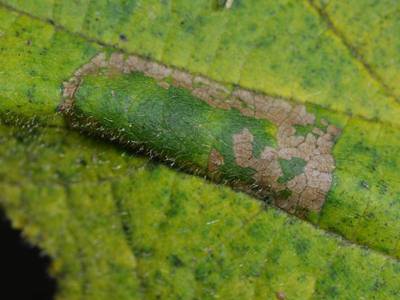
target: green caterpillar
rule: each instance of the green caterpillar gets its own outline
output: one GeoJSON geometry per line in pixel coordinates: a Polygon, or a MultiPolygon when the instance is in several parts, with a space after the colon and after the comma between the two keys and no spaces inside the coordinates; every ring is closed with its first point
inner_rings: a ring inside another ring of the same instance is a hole
{"type": "Polygon", "coordinates": [[[113,53],[109,58],[102,52],[74,73],[74,77],[64,84],[62,111],[69,117],[75,127],[89,128],[102,135],[106,135],[136,149],[144,149],[179,166],[218,181],[222,181],[261,198],[272,196],[276,205],[287,211],[301,216],[310,211],[319,212],[332,183],[332,174],[335,164],[331,151],[340,129],[323,119],[317,124],[315,116],[307,111],[304,105],[294,105],[285,100],[273,98],[238,88],[227,87],[201,76],[197,76],[131,55],[125,57],[120,53],[113,53]]]}

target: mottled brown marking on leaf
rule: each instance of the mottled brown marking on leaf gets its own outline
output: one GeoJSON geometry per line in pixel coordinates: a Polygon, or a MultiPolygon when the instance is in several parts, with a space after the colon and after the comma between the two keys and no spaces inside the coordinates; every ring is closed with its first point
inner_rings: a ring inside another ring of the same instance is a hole
{"type": "Polygon", "coordinates": [[[253,136],[247,128],[244,128],[242,132],[233,135],[233,149],[235,157],[236,164],[244,168],[252,166],[253,154],[252,155],[253,150],[253,146],[252,144],[253,140],[253,136]]]}
{"type": "Polygon", "coordinates": [[[279,300],[285,300],[286,298],[286,296],[284,292],[283,291],[279,291],[277,292],[276,293],[276,298],[279,300]]]}
{"type": "Polygon", "coordinates": [[[208,166],[208,170],[210,173],[214,173],[219,170],[217,169],[224,164],[224,159],[222,155],[214,148],[213,148],[210,153],[209,157],[208,166]]]}

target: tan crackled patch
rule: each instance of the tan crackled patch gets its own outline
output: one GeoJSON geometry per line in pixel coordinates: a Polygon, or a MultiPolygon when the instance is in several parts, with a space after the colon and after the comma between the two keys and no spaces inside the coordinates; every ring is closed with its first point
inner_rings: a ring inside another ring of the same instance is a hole
{"type": "Polygon", "coordinates": [[[220,153],[215,149],[213,148],[210,153],[208,163],[208,170],[211,174],[217,172],[219,167],[223,165],[224,163],[224,159],[221,153],[220,153]]]}
{"type": "MultiPolygon", "coordinates": [[[[98,54],[87,64],[78,69],[70,80],[64,83],[62,111],[69,110],[75,93],[85,75],[95,73],[99,70],[106,68],[111,72],[131,73],[137,71],[156,79],[159,85],[164,88],[169,88],[171,81],[174,86],[181,87],[191,90],[194,95],[214,107],[227,110],[233,108],[239,110],[242,115],[267,120],[275,124],[278,128],[276,148],[265,147],[257,159],[253,154],[253,134],[246,128],[233,135],[233,150],[237,164],[244,168],[251,168],[255,170],[254,179],[257,185],[278,195],[283,191],[289,191],[285,197],[276,197],[276,205],[290,212],[298,214],[302,211],[320,211],[332,183],[332,173],[335,167],[332,151],[335,139],[340,133],[340,129],[324,120],[320,121],[323,129],[316,126],[315,116],[307,112],[304,105],[294,104],[284,100],[273,98],[247,90],[236,88],[232,91],[223,85],[202,76],[193,75],[181,70],[170,68],[154,61],[150,61],[134,55],[125,56],[121,53],[115,52],[108,59],[105,53],[98,54]],[[303,172],[286,182],[280,182],[279,179],[284,175],[279,160],[290,160],[298,157],[306,162],[303,172]],[[311,132],[304,136],[296,135],[295,126],[314,126],[311,132]]],[[[215,173],[224,162],[224,157],[214,148],[209,154],[208,172],[215,173]]]]}

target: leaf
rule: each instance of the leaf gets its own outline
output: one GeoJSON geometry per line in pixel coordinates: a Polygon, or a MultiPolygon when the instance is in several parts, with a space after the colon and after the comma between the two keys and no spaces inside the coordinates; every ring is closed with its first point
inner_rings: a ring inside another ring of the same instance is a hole
{"type": "Polygon", "coordinates": [[[276,293],[283,294],[288,298],[327,298],[354,299],[367,295],[372,298],[392,298],[399,292],[399,263],[385,256],[348,243],[272,208],[266,208],[260,203],[242,194],[235,193],[224,187],[213,185],[195,177],[182,174],[131,155],[114,147],[56,127],[29,126],[25,128],[2,125],[0,149],[1,204],[16,227],[21,228],[29,240],[38,245],[54,258],[51,272],[58,279],[59,299],[107,299],[111,297],[120,299],[187,298],[240,298],[247,299],[273,297],[276,293]]]}
{"type": "Polygon", "coordinates": [[[399,40],[397,34],[400,29],[400,22],[398,17],[399,11],[399,5],[390,1],[381,1],[377,2],[368,0],[349,3],[338,1],[315,1],[314,5],[316,6],[320,13],[330,24],[341,38],[350,46],[353,53],[369,72],[385,89],[386,93],[399,100],[400,90],[397,84],[400,78],[399,68],[400,62],[398,55],[399,40]]]}
{"type": "MultiPolygon", "coordinates": [[[[306,103],[307,111],[343,129],[333,150],[336,165],[333,184],[321,213],[308,216],[309,220],[325,229],[338,232],[350,240],[398,258],[398,205],[399,185],[397,179],[398,120],[399,105],[385,86],[364,67],[312,6],[296,0],[283,3],[235,2],[231,10],[217,9],[208,1],[178,2],[138,1],[126,6],[99,1],[83,2],[75,6],[68,1],[44,2],[33,6],[24,1],[6,2],[35,16],[53,21],[47,23],[4,7],[0,8],[1,70],[0,110],[3,123],[0,162],[2,192],[0,202],[16,227],[22,228],[29,239],[40,246],[54,258],[53,272],[60,280],[59,298],[181,298],[258,298],[272,297],[303,298],[394,298],[398,291],[398,261],[381,254],[349,243],[269,207],[265,210],[261,204],[243,195],[150,163],[109,145],[83,137],[64,128],[63,118],[53,113],[59,104],[62,84],[99,52],[114,51],[107,45],[116,44],[125,52],[144,55],[172,66],[184,68],[191,73],[199,73],[229,85],[238,85],[290,101],[306,103]]],[[[97,97],[91,81],[86,86],[89,98],[105,101],[110,98],[97,97]]],[[[104,80],[101,89],[114,81],[104,80]]],[[[88,112],[103,112],[92,108],[88,112]]]]}

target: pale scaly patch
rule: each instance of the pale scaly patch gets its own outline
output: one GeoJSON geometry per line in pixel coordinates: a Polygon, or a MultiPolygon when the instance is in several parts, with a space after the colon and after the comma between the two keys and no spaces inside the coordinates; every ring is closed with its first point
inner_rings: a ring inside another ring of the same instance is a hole
{"type": "MultiPolygon", "coordinates": [[[[105,53],[98,54],[87,64],[78,69],[70,80],[64,83],[62,110],[68,111],[73,102],[74,95],[85,75],[92,74],[103,68],[107,68],[112,72],[130,73],[135,72],[142,72],[146,75],[155,79],[162,88],[169,88],[171,81],[174,86],[189,89],[193,95],[204,101],[213,107],[226,110],[235,108],[244,116],[268,120],[277,126],[277,148],[265,147],[258,158],[254,157],[253,152],[254,137],[247,128],[233,135],[233,148],[236,164],[241,167],[256,170],[253,178],[259,187],[275,194],[275,204],[285,210],[300,215],[305,211],[320,212],[332,183],[332,173],[335,167],[332,151],[335,139],[341,133],[340,129],[324,120],[320,120],[321,126],[317,127],[315,116],[307,111],[305,106],[240,88],[236,88],[232,91],[227,87],[206,77],[199,76],[133,55],[125,56],[121,53],[115,52],[108,59],[105,53]],[[299,173],[288,177],[282,168],[282,162],[293,163],[293,169],[299,169],[296,160],[305,162],[299,173]],[[296,126],[311,126],[312,130],[304,136],[296,134],[296,126]]],[[[224,164],[224,157],[214,148],[209,155],[208,171],[212,173],[217,172],[219,167],[224,164]]]]}
{"type": "Polygon", "coordinates": [[[226,0],[225,4],[225,8],[228,9],[230,9],[232,6],[234,1],[232,0],[226,0]]]}

